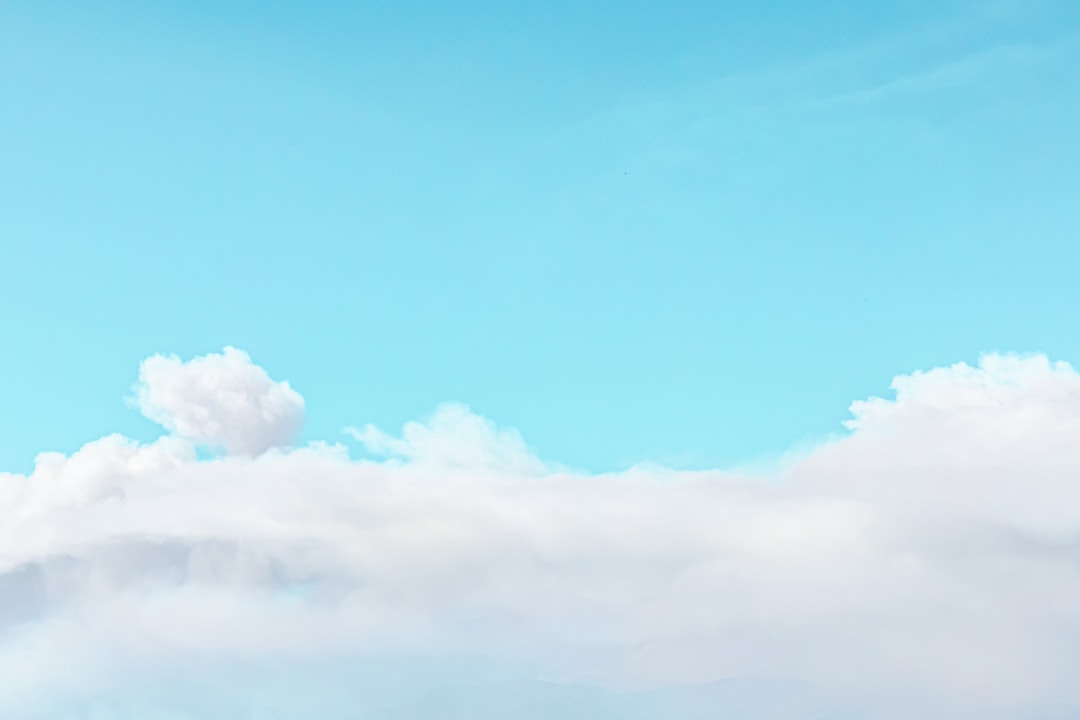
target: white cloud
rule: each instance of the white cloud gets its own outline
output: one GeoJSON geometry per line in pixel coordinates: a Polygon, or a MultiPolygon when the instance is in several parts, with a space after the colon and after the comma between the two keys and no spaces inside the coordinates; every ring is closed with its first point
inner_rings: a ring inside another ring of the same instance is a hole
{"type": "Polygon", "coordinates": [[[439,407],[427,422],[410,422],[405,424],[399,439],[370,424],[360,429],[347,427],[346,432],[360,442],[371,453],[385,457],[400,458],[443,468],[456,468],[468,471],[484,470],[526,474],[539,474],[544,472],[546,465],[533,455],[518,432],[512,429],[499,429],[489,420],[473,413],[467,406],[456,403],[448,403],[439,407]]]}
{"type": "Polygon", "coordinates": [[[876,398],[852,404],[851,437],[820,450],[797,467],[794,474],[805,483],[870,500],[913,507],[925,511],[935,508],[959,515],[977,517],[1047,537],[1068,538],[1080,529],[1080,485],[1076,475],[1080,462],[1080,377],[1068,363],[1051,363],[1043,356],[1024,357],[992,355],[984,357],[976,368],[962,363],[894,379],[895,401],[876,398]]]}
{"type": "Polygon", "coordinates": [[[227,346],[222,354],[210,354],[185,362],[174,356],[156,355],[144,361],[140,369],[140,379],[137,389],[137,404],[144,415],[181,437],[200,444],[226,449],[229,453],[257,455],[271,448],[286,446],[293,442],[303,422],[304,404],[302,397],[285,382],[275,382],[242,351],[227,346]]]}
{"type": "Polygon", "coordinates": [[[191,663],[234,666],[347,658],[483,656],[505,664],[526,663],[564,679],[640,688],[742,677],[780,677],[808,686],[835,705],[860,707],[870,718],[1027,718],[1080,703],[1080,553],[1080,377],[1070,366],[1034,357],[986,356],[976,368],[961,364],[895,379],[896,399],[855,403],[850,435],[820,448],[772,479],[648,469],[589,476],[555,469],[530,453],[521,438],[458,406],[446,406],[425,423],[409,423],[399,439],[370,427],[355,433],[370,449],[395,456],[388,462],[352,461],[342,447],[318,446],[257,456],[258,450],[286,443],[279,416],[296,417],[303,403],[236,351],[196,360],[150,359],[143,369],[144,404],[168,415],[178,435],[143,447],[117,436],[91,443],[72,456],[43,455],[31,476],[0,475],[0,609],[0,706],[6,718],[59,690],[89,696],[123,695],[155,673],[173,678],[191,663]],[[198,462],[185,439],[221,444],[246,454],[198,462]],[[264,406],[292,408],[277,415],[251,409],[264,406]],[[243,403],[221,400],[239,388],[243,403]],[[278,391],[286,401],[263,401],[278,391]]]}

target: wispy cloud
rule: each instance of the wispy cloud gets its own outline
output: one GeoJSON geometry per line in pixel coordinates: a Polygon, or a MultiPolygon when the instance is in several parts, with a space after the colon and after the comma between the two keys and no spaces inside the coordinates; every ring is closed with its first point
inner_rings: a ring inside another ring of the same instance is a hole
{"type": "MultiPolygon", "coordinates": [[[[718,144],[735,172],[753,172],[753,166],[743,166],[744,149],[788,142],[822,125],[849,129],[853,123],[889,123],[899,105],[908,116],[922,114],[932,123],[939,116],[925,103],[938,101],[947,93],[980,102],[970,90],[1012,90],[1030,83],[1031,79],[1071,60],[1080,44],[1080,39],[1064,29],[1059,33],[1028,33],[1012,29],[1018,22],[1016,13],[979,12],[939,19],[936,23],[886,35],[852,40],[852,44],[809,55],[763,63],[759,66],[706,69],[710,63],[702,61],[697,72],[687,73],[682,83],[653,94],[630,97],[583,120],[558,138],[558,145],[587,140],[613,149],[620,167],[692,166],[698,158],[715,158],[718,144]]],[[[952,107],[962,115],[962,101],[952,107]]]]}
{"type": "Polygon", "coordinates": [[[921,94],[956,89],[973,84],[995,71],[1014,68],[1031,68],[1058,55],[1063,46],[1045,46],[1004,44],[957,58],[948,60],[932,66],[900,74],[867,86],[818,99],[812,104],[817,107],[871,103],[921,94]]]}

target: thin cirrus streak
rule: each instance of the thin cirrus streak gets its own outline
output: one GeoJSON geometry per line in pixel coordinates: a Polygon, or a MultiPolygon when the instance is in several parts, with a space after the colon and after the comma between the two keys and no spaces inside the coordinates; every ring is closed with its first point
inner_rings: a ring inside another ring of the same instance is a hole
{"type": "MultiPolygon", "coordinates": [[[[763,709],[756,717],[821,718],[822,708],[855,708],[866,718],[1042,717],[1080,702],[1073,680],[1080,672],[1080,564],[1074,538],[1080,525],[1080,374],[1042,356],[987,355],[975,366],[960,364],[894,379],[895,398],[855,402],[847,433],[768,476],[644,467],[589,476],[539,459],[516,431],[500,429],[462,405],[445,405],[396,437],[371,426],[349,432],[380,460],[353,459],[342,445],[293,446],[303,419],[303,399],[235,349],[189,361],[157,357],[145,361],[137,391],[139,408],[171,432],[146,445],[114,434],[69,455],[43,453],[31,475],[0,474],[0,706],[6,717],[90,717],[56,709],[106,703],[115,717],[301,716],[315,706],[310,686],[273,713],[257,703],[271,688],[232,696],[205,676],[262,672],[257,668],[320,668],[319,697],[360,686],[348,663],[432,662],[477,659],[560,681],[536,692],[602,718],[597,702],[620,718],[643,718],[671,688],[761,677],[805,689],[804,701],[763,709]],[[200,445],[218,449],[211,459],[198,459],[200,445]],[[618,705],[627,697],[654,699],[618,705]]],[[[711,695],[700,696],[701,713],[724,706],[711,695]]]]}

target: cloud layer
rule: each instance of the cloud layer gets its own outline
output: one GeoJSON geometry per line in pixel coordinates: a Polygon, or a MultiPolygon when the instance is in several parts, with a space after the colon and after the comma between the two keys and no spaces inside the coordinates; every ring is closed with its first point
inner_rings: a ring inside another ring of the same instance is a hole
{"type": "MultiPolygon", "coordinates": [[[[73,455],[43,454],[31,476],[0,474],[0,709],[8,717],[63,717],[55,698],[129,698],[177,678],[293,668],[406,658],[446,661],[468,657],[622,693],[736,678],[772,678],[801,688],[812,701],[759,717],[809,718],[825,708],[848,708],[867,718],[1052,718],[1080,704],[1080,470],[1080,374],[1041,356],[985,356],[976,367],[962,364],[895,379],[896,398],[855,402],[847,434],[769,476],[643,468],[594,476],[562,470],[535,457],[520,436],[453,404],[394,436],[370,427],[352,433],[383,461],[353,460],[344,446],[319,444],[286,451],[302,419],[303,399],[234,349],[188,362],[156,356],[144,363],[138,389],[140,407],[172,432],[148,446],[115,435],[90,443],[73,455]],[[230,454],[207,461],[195,458],[198,443],[224,448],[230,454]]],[[[225,717],[301,717],[255,710],[260,693],[214,707],[225,717]]],[[[325,672],[318,697],[358,682],[325,672]]],[[[210,702],[229,693],[207,680],[199,686],[210,702]]]]}

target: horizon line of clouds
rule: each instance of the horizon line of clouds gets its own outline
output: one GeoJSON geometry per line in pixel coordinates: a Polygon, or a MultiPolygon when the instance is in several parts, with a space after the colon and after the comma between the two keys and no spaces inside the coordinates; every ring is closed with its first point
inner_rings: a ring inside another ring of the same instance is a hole
{"type": "Polygon", "coordinates": [[[29,475],[0,473],[0,705],[7,716],[46,706],[53,693],[126,696],[161,673],[181,673],[189,660],[247,664],[357,657],[479,657],[538,667],[568,681],[623,687],[661,687],[736,677],[777,677],[809,686],[836,705],[862,707],[869,718],[1032,717],[1051,707],[1080,706],[1080,650],[1080,373],[1043,355],[985,354],[975,366],[962,363],[894,378],[895,399],[874,398],[853,402],[847,432],[764,476],[722,470],[680,471],[649,465],[599,475],[570,470],[539,458],[517,431],[503,429],[459,404],[447,404],[394,436],[371,425],[346,431],[378,459],[353,459],[341,444],[294,447],[304,416],[303,397],[234,348],[188,360],[158,355],[143,362],[132,403],[169,433],[146,445],[112,434],[71,454],[43,453],[29,475]],[[200,447],[219,454],[200,460],[200,447]]]}

